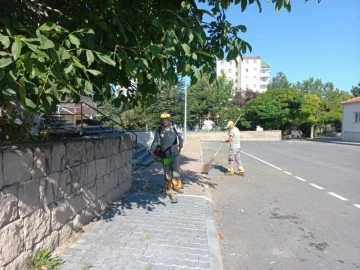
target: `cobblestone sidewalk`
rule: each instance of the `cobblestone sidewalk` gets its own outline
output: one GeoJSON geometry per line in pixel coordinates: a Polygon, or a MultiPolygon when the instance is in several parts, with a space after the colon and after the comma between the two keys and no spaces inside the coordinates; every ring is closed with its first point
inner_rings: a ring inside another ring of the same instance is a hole
{"type": "Polygon", "coordinates": [[[206,180],[199,174],[201,167],[201,150],[199,141],[188,141],[182,151],[181,168],[185,194],[178,197],[178,204],[171,204],[168,196],[158,193],[164,182],[160,164],[155,164],[134,174],[133,185],[133,193],[123,200],[114,204],[106,210],[101,220],[94,225],[60,256],[67,262],[59,270],[104,269],[134,269],[145,270],[168,269],[202,269],[223,270],[222,265],[219,246],[208,185],[206,180]]]}

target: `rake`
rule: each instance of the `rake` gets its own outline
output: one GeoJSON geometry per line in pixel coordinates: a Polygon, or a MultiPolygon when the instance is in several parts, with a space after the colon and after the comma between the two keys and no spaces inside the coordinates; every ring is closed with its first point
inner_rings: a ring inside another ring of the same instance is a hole
{"type": "MultiPolygon", "coordinates": [[[[212,163],[220,150],[224,143],[223,141],[215,153],[210,159],[210,161],[203,165],[202,169],[202,173],[208,173],[212,167],[212,163]]],[[[236,127],[236,124],[240,118],[242,114],[241,113],[234,124],[236,127]]]]}

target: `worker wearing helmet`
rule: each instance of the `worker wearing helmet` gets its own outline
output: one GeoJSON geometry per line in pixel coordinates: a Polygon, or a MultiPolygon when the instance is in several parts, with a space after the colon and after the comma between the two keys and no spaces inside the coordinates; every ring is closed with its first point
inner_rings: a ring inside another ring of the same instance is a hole
{"type": "Polygon", "coordinates": [[[160,115],[161,126],[156,130],[154,140],[151,146],[150,151],[150,155],[156,155],[160,156],[163,164],[165,179],[165,192],[170,195],[171,202],[176,203],[177,200],[172,191],[173,190],[179,193],[183,193],[181,180],[179,170],[180,152],[183,145],[183,140],[182,136],[170,122],[170,114],[165,113],[160,115]]]}

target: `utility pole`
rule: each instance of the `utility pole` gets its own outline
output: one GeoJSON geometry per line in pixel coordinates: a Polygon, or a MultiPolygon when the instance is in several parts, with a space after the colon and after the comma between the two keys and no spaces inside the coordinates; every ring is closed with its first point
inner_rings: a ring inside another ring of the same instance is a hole
{"type": "Polygon", "coordinates": [[[187,85],[185,85],[185,99],[184,114],[184,140],[186,140],[187,126],[187,85]]]}

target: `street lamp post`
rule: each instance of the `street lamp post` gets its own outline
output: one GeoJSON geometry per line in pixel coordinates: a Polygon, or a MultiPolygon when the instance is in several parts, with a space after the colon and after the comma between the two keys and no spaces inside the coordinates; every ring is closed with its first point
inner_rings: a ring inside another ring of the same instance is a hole
{"type": "Polygon", "coordinates": [[[184,140],[186,140],[187,126],[187,85],[185,85],[185,98],[184,113],[184,140]]]}

